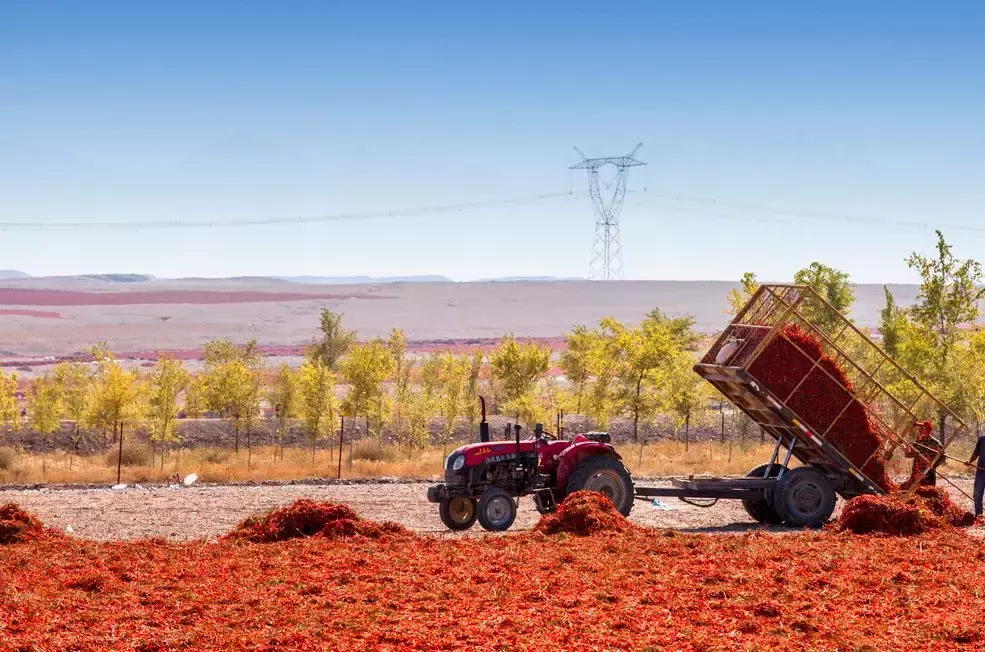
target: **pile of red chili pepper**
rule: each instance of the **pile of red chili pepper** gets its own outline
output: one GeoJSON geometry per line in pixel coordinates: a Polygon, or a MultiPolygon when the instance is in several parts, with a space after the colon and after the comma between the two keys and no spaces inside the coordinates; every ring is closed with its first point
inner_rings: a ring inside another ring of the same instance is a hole
{"type": "Polygon", "coordinates": [[[0,545],[6,545],[21,542],[45,535],[43,524],[34,516],[12,503],[0,506],[0,545]]]}
{"type": "Polygon", "coordinates": [[[250,517],[239,524],[226,538],[236,540],[245,540],[255,543],[267,543],[309,537],[338,538],[360,536],[375,539],[386,536],[407,536],[410,532],[398,524],[390,522],[379,523],[363,519],[347,505],[333,502],[317,502],[303,498],[287,507],[279,508],[258,516],[250,517]]]}
{"type": "Polygon", "coordinates": [[[584,536],[602,532],[622,532],[633,526],[616,508],[608,498],[598,492],[581,490],[573,493],[565,498],[554,513],[543,516],[536,526],[536,531],[548,534],[566,533],[584,536]]]}
{"type": "Polygon", "coordinates": [[[972,526],[975,521],[974,515],[955,504],[946,491],[938,487],[922,486],[915,489],[912,493],[896,492],[881,496],[867,495],[859,496],[848,501],[839,516],[838,528],[859,534],[878,533],[906,536],[919,534],[935,529],[972,526]]]}
{"type": "Polygon", "coordinates": [[[854,386],[836,361],[825,352],[819,339],[813,334],[795,324],[787,324],[767,345],[749,369],[750,374],[769,389],[814,430],[820,434],[868,477],[888,491],[895,486],[887,473],[884,460],[876,454],[884,438],[878,426],[870,417],[863,404],[853,397],[854,386]]]}
{"type": "Polygon", "coordinates": [[[0,547],[0,648],[48,650],[301,650],[644,649],[703,650],[732,649],[911,649],[960,650],[985,647],[985,628],[975,596],[982,591],[981,563],[985,562],[985,543],[956,529],[937,530],[913,537],[875,537],[821,531],[778,536],[766,533],[731,535],[686,534],[635,527],[622,532],[603,531],[591,536],[551,537],[538,532],[485,538],[386,537],[381,539],[306,537],[261,546],[228,539],[174,543],[161,540],[106,542],[44,537],[0,547]]]}

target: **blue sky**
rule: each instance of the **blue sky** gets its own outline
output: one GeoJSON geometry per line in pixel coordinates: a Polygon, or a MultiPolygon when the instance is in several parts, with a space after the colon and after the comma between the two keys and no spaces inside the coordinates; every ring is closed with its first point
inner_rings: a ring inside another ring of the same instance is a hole
{"type": "Polygon", "coordinates": [[[912,281],[902,259],[912,250],[933,250],[930,229],[818,218],[828,216],[983,228],[945,231],[959,255],[985,259],[985,83],[985,4],[969,2],[475,2],[63,2],[0,0],[0,222],[215,221],[319,216],[516,198],[574,190],[576,196],[452,212],[311,224],[182,230],[0,231],[4,244],[0,266],[34,273],[145,272],[162,276],[267,274],[370,275],[443,274],[458,280],[511,275],[585,276],[594,228],[583,175],[570,172],[576,145],[590,156],[622,155],[640,141],[647,167],[633,170],[622,223],[626,277],[642,279],[733,279],[749,269],[768,279],[784,279],[815,258],[839,267],[861,282],[912,281]]]}

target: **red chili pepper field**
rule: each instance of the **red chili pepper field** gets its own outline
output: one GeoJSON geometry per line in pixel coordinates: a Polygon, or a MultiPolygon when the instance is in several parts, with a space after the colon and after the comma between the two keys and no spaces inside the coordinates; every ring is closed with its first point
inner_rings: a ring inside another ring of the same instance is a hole
{"type": "Polygon", "coordinates": [[[586,517],[586,504],[545,529],[552,531],[466,539],[423,537],[390,527],[374,527],[344,509],[305,505],[247,521],[231,536],[210,542],[171,543],[158,540],[98,543],[50,533],[10,508],[3,513],[9,536],[0,547],[0,650],[489,650],[640,649],[663,650],[965,650],[985,647],[985,545],[965,531],[947,526],[916,536],[859,535],[833,530],[785,534],[703,535],[644,529],[625,522],[611,530],[611,513],[586,517]],[[302,512],[321,520],[302,537],[264,543],[305,530],[302,512]]]}

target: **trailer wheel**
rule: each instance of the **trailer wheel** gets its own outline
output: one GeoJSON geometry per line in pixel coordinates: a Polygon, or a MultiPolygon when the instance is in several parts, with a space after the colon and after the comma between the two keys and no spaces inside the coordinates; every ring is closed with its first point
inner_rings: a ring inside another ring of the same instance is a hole
{"type": "Polygon", "coordinates": [[[439,515],[445,526],[454,531],[462,531],[467,530],[473,526],[477,517],[476,500],[471,498],[461,497],[455,497],[442,500],[439,504],[439,515]]]}
{"type": "MultiPolygon", "coordinates": [[[[763,524],[776,525],[782,524],[783,520],[774,508],[772,498],[772,492],[766,491],[763,498],[757,499],[743,499],[741,502],[746,512],[756,521],[763,524]]],[[[785,467],[780,464],[762,464],[747,472],[746,477],[777,477],[785,467]]]]}
{"type": "Polygon", "coordinates": [[[610,455],[594,455],[581,461],[571,475],[566,488],[566,496],[580,490],[596,491],[606,496],[623,516],[628,517],[635,499],[632,479],[627,469],[621,461],[610,455]]]}
{"type": "Polygon", "coordinates": [[[836,493],[831,483],[824,473],[813,467],[799,467],[788,471],[778,480],[774,492],[773,501],[776,511],[782,518],[784,523],[793,527],[820,527],[829,519],[835,507],[836,493]]]}
{"type": "Polygon", "coordinates": [[[517,513],[517,507],[513,497],[504,490],[496,488],[490,488],[483,493],[478,502],[478,521],[483,528],[488,531],[505,531],[513,524],[517,513]]]}

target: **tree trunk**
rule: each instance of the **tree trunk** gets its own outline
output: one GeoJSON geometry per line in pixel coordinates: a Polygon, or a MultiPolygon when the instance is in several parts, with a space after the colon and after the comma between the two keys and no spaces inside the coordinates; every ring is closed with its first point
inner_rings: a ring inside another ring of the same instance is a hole
{"type": "Polygon", "coordinates": [[[725,426],[725,420],[724,405],[721,399],[719,404],[720,414],[721,432],[720,435],[721,442],[723,445],[726,441],[725,426]]]}
{"type": "Polygon", "coordinates": [[[248,424],[246,434],[247,439],[248,459],[248,466],[247,464],[248,471],[251,467],[252,454],[251,439],[251,433],[252,429],[248,424]]]}
{"type": "Polygon", "coordinates": [[[239,448],[239,444],[240,426],[237,418],[234,427],[234,452],[238,454],[239,448]]]}
{"type": "Polygon", "coordinates": [[[685,416],[685,451],[689,451],[689,426],[690,416],[689,414],[685,416]]]}
{"type": "Polygon", "coordinates": [[[943,444],[945,441],[945,431],[946,427],[947,413],[943,410],[939,410],[939,439],[943,444]]]}
{"type": "Polygon", "coordinates": [[[311,439],[311,461],[312,465],[314,465],[315,459],[315,439],[313,436],[311,439]]]}
{"type": "Polygon", "coordinates": [[[47,480],[46,479],[46,451],[45,438],[42,436],[40,439],[41,444],[42,458],[42,473],[43,481],[47,480]]]}
{"type": "MultiPolygon", "coordinates": [[[[118,426],[119,434],[118,439],[119,443],[118,454],[117,484],[121,483],[122,456],[123,444],[123,423],[119,422],[118,426]]],[[[116,435],[118,425],[114,424],[114,435],[116,435]]]]}
{"type": "Polygon", "coordinates": [[[641,385],[642,383],[643,376],[641,373],[638,377],[636,388],[633,415],[633,441],[636,442],[639,440],[638,433],[638,429],[640,406],[641,385]]]}

